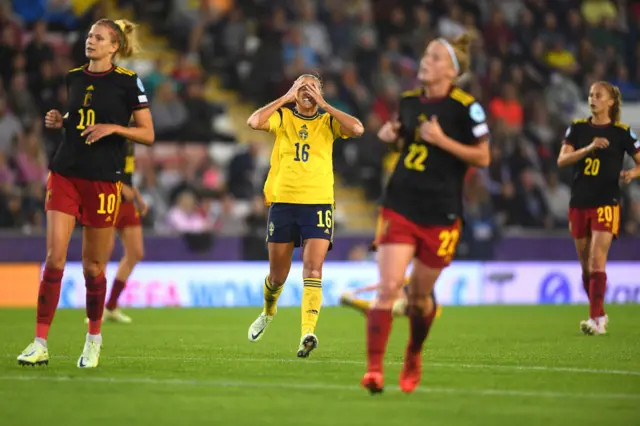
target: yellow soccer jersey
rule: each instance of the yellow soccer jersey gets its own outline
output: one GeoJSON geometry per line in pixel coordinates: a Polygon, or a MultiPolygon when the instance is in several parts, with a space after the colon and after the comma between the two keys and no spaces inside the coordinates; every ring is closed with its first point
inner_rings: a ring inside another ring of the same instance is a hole
{"type": "Polygon", "coordinates": [[[274,203],[313,204],[334,204],[333,143],[337,138],[348,138],[341,131],[339,122],[327,113],[317,114],[312,117],[305,117],[288,108],[281,108],[269,117],[269,131],[275,134],[276,138],[271,156],[269,173],[263,189],[267,205],[274,203]]]}

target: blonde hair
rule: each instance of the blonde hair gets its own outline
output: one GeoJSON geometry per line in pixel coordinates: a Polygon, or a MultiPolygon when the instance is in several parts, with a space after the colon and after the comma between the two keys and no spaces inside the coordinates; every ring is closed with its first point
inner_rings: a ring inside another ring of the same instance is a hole
{"type": "Polygon", "coordinates": [[[306,77],[309,77],[314,79],[319,83],[321,90],[323,87],[323,82],[321,77],[319,73],[314,73],[305,73],[300,75],[296,80],[296,81],[302,79],[306,77]]]}
{"type": "Polygon", "coordinates": [[[118,49],[114,55],[114,57],[121,58],[129,58],[134,56],[140,52],[141,48],[138,40],[137,29],[138,25],[126,19],[113,20],[109,19],[101,19],[95,23],[97,24],[104,25],[112,30],[112,42],[117,43],[118,45],[118,49]]]}
{"type": "Polygon", "coordinates": [[[602,85],[608,92],[614,103],[609,110],[609,117],[612,122],[619,122],[621,117],[622,96],[620,91],[618,87],[606,81],[599,81],[593,84],[602,85]]]}
{"type": "Polygon", "coordinates": [[[469,70],[471,61],[470,50],[470,45],[473,40],[473,37],[471,33],[465,32],[453,40],[447,40],[443,38],[439,39],[452,54],[452,62],[454,62],[454,67],[456,67],[458,71],[458,77],[469,70]]]}

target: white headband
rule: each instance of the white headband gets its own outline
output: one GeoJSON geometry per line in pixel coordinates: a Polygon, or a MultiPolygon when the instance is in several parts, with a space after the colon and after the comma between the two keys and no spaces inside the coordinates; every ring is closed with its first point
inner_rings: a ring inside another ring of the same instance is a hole
{"type": "Polygon", "coordinates": [[[445,46],[449,53],[449,55],[452,61],[455,70],[458,75],[460,73],[460,69],[459,62],[456,55],[453,47],[446,39],[442,38],[438,38],[438,42],[439,41],[445,46]]]}

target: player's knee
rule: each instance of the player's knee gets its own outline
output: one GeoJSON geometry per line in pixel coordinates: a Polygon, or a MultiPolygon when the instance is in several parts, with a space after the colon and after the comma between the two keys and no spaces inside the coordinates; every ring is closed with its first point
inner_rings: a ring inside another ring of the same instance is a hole
{"type": "Polygon", "coordinates": [[[102,263],[89,260],[83,259],[83,272],[85,276],[96,277],[104,273],[106,269],[106,265],[102,263]]]}
{"type": "Polygon", "coordinates": [[[270,273],[269,277],[269,281],[273,288],[274,287],[278,287],[283,286],[285,282],[287,277],[287,274],[279,271],[273,271],[273,269],[270,273]]]}
{"type": "Polygon", "coordinates": [[[129,264],[134,266],[143,260],[144,256],[144,250],[141,248],[137,248],[139,249],[132,250],[125,252],[125,258],[126,260],[129,264]]]}
{"type": "Polygon", "coordinates": [[[380,286],[377,299],[382,304],[393,304],[397,298],[398,292],[402,285],[403,281],[397,281],[391,280],[389,281],[383,281],[380,286]]]}
{"type": "Polygon", "coordinates": [[[53,249],[48,251],[45,262],[45,266],[50,269],[55,269],[60,270],[64,269],[66,261],[66,253],[53,249]]]}
{"type": "Polygon", "coordinates": [[[322,279],[322,264],[318,264],[314,262],[304,262],[303,267],[303,278],[309,278],[322,279]]]}

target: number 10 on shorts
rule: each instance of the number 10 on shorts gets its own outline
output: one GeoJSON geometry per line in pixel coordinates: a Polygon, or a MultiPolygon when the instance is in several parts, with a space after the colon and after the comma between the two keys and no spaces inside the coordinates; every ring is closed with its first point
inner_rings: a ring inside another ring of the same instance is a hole
{"type": "Polygon", "coordinates": [[[97,211],[98,214],[114,214],[116,207],[117,198],[116,194],[109,194],[101,193],[98,195],[99,199],[99,207],[97,211]]]}

